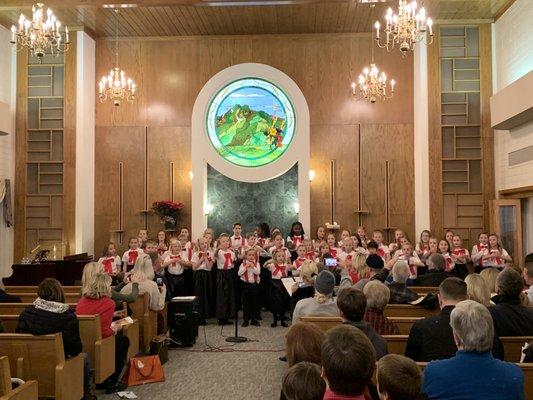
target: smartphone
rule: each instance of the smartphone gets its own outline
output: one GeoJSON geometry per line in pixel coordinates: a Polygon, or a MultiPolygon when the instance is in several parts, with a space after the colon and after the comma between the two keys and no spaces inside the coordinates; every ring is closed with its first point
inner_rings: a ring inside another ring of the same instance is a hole
{"type": "Polygon", "coordinates": [[[325,266],[330,267],[336,267],[337,265],[337,259],[335,258],[326,258],[324,259],[325,263],[325,266]]]}
{"type": "Polygon", "coordinates": [[[158,286],[162,286],[163,284],[163,279],[161,277],[157,277],[156,280],[156,282],[158,286]]]}

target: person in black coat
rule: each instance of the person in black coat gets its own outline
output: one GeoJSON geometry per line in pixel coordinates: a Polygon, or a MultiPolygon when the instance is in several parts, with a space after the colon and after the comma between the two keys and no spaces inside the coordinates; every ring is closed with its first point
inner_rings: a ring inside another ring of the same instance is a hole
{"type": "Polygon", "coordinates": [[[445,271],[445,260],[443,256],[438,253],[433,253],[428,259],[426,263],[428,267],[428,271],[424,274],[419,276],[411,282],[411,286],[437,287],[446,279],[455,276],[451,273],[445,271]]]}
{"type": "MultiPolygon", "coordinates": [[[[67,358],[75,357],[82,352],[82,344],[79,332],[79,324],[75,311],[65,304],[65,298],[63,290],[59,282],[52,278],[46,278],[40,284],[37,291],[38,297],[33,304],[25,309],[19,316],[18,324],[16,328],[16,333],[21,333],[37,335],[43,335],[61,333],[63,341],[65,356],[67,358]]],[[[91,393],[90,384],[90,367],[88,357],[86,353],[82,353],[84,364],[84,399],[88,400],[97,398],[91,393]]]]}
{"type": "MultiPolygon", "coordinates": [[[[439,288],[439,304],[442,312],[439,315],[427,317],[414,323],[411,329],[407,343],[405,353],[406,356],[416,361],[421,361],[428,362],[433,360],[446,359],[453,357],[457,351],[457,347],[454,340],[453,333],[450,323],[450,315],[456,304],[467,299],[467,287],[465,282],[456,277],[451,277],[443,281],[439,288]]],[[[494,357],[503,360],[503,347],[498,337],[495,334],[494,343],[492,350],[494,357]]]]}
{"type": "Polygon", "coordinates": [[[318,267],[316,263],[307,259],[301,266],[298,277],[299,275],[302,279],[302,283],[294,283],[292,288],[291,305],[291,310],[294,310],[294,308],[299,301],[306,298],[310,298],[314,297],[315,293],[314,284],[315,278],[318,274],[318,267]]]}
{"type": "Polygon", "coordinates": [[[523,282],[522,278],[518,272],[511,268],[507,267],[497,276],[496,285],[499,294],[490,299],[496,304],[488,308],[493,318],[496,333],[500,336],[533,336],[533,309],[522,305],[520,296],[523,288],[523,282]]]}
{"type": "Polygon", "coordinates": [[[21,298],[17,296],[10,295],[5,291],[3,287],[0,287],[0,303],[21,303],[21,298]]]}

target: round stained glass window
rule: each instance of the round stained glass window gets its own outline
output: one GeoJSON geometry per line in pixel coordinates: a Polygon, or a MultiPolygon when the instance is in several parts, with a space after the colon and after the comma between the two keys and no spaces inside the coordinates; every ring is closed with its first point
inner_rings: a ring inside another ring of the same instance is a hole
{"type": "Polygon", "coordinates": [[[280,88],[265,80],[256,78],[246,78],[232,82],[220,90],[214,97],[209,105],[207,115],[207,133],[212,144],[218,153],[226,160],[237,165],[247,167],[258,167],[272,162],[279,158],[288,148],[293,138],[295,127],[295,118],[294,109],[288,97],[280,88]]]}

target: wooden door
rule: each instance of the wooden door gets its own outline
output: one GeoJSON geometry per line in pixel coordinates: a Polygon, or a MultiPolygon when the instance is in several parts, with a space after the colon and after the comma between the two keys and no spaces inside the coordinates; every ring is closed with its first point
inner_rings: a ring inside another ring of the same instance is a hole
{"type": "Polygon", "coordinates": [[[491,233],[496,233],[499,237],[503,248],[507,250],[512,257],[515,264],[523,266],[522,236],[521,211],[521,204],[519,199],[500,199],[490,201],[490,227],[491,233]]]}

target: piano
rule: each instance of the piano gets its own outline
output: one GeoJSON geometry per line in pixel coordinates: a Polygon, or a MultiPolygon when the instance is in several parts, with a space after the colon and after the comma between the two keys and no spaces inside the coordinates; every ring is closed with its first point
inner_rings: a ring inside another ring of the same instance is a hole
{"type": "Polygon", "coordinates": [[[12,265],[13,272],[11,276],[2,279],[4,286],[38,286],[42,280],[46,278],[54,278],[60,282],[63,286],[71,286],[80,285],[84,266],[89,262],[93,261],[93,257],[86,253],[76,254],[77,255],[66,256],[61,260],[46,260],[30,264],[16,264],[12,265]]]}

